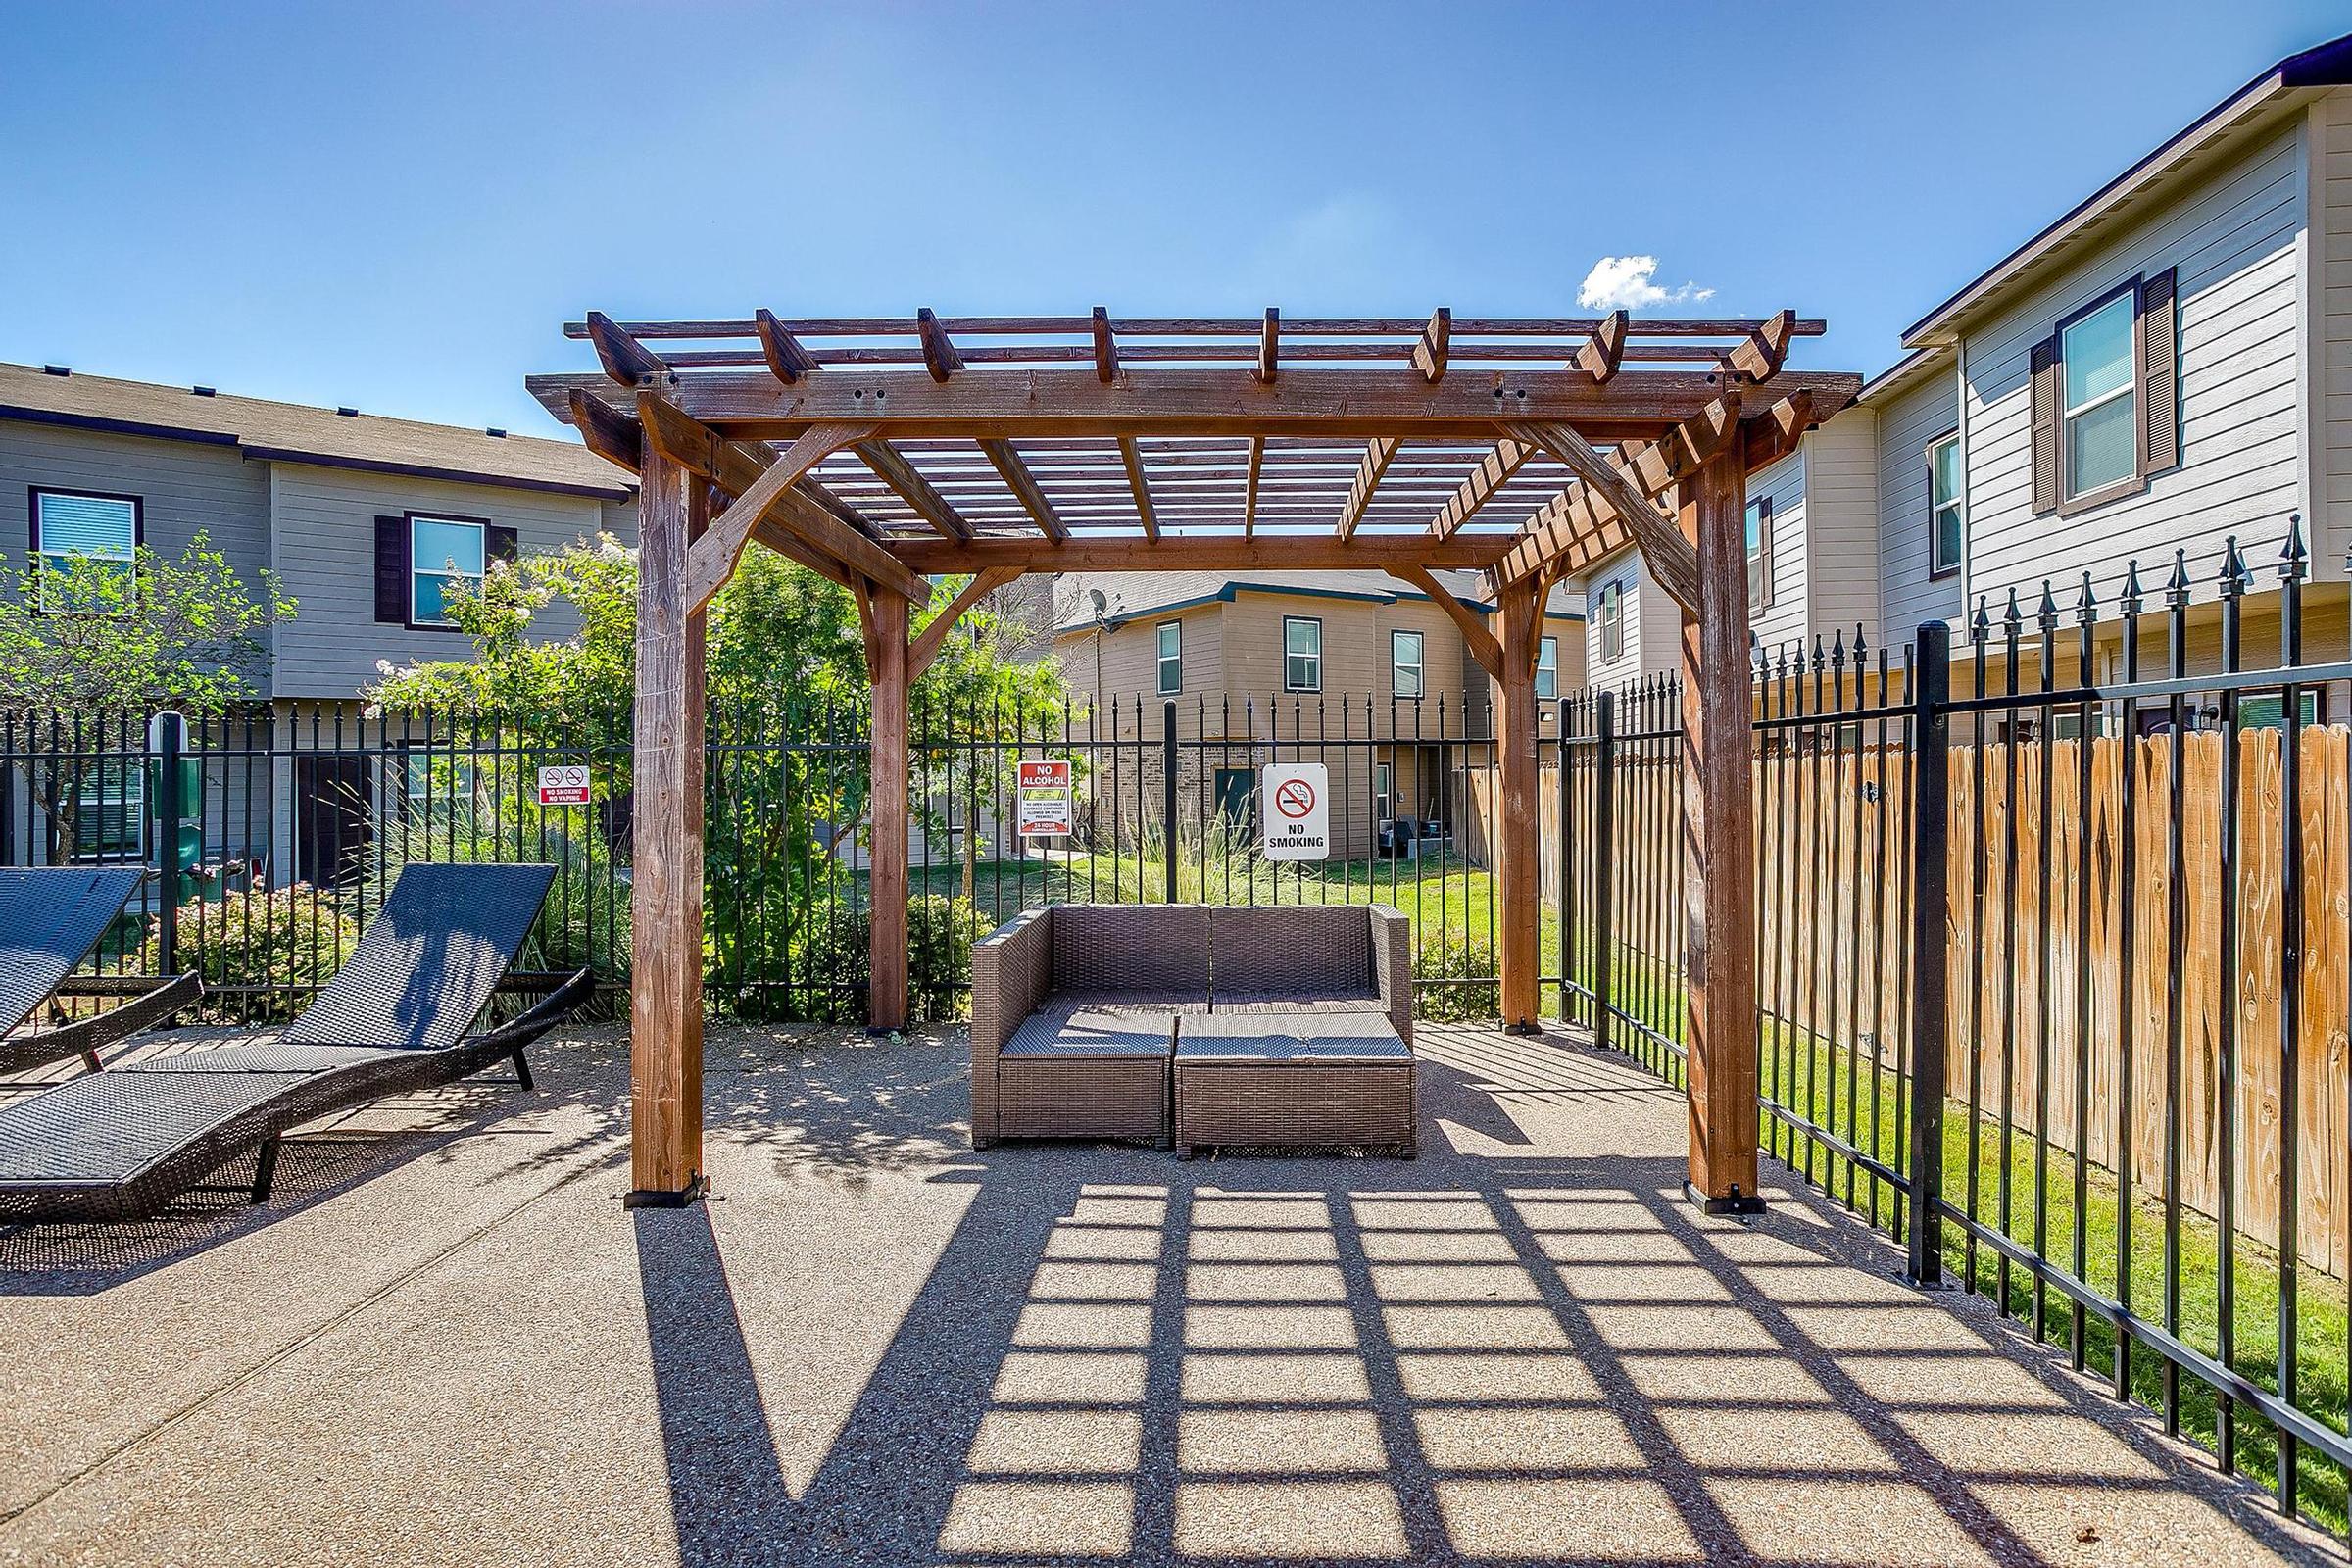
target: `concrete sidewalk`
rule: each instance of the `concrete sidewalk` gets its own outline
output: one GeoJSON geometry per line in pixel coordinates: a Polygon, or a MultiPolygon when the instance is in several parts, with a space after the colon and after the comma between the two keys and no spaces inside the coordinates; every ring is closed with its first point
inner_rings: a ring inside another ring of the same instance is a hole
{"type": "Polygon", "coordinates": [[[1434,1026],[1424,1033],[1423,1158],[1194,1161],[1121,1148],[964,1147],[965,1073],[959,1035],[876,1047],[851,1036],[713,1029],[709,1076],[712,1202],[683,1211],[624,1211],[626,1049],[605,1032],[540,1049],[538,1094],[482,1084],[369,1108],[288,1150],[270,1204],[203,1198],[156,1224],[0,1232],[0,1561],[52,1563],[845,1563],[1582,1561],[2230,1563],[2323,1554],[2327,1546],[1956,1295],[1927,1299],[1901,1284],[1899,1255],[1848,1219],[1785,1189],[1756,1225],[1703,1219],[1680,1200],[1682,1101],[1632,1065],[1568,1042],[1434,1026]]]}

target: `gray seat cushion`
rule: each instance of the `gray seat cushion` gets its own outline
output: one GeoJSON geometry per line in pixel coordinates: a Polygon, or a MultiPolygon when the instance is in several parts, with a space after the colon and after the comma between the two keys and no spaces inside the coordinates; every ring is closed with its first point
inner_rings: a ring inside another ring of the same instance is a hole
{"type": "Polygon", "coordinates": [[[1203,1014],[1212,1009],[1208,998],[1184,991],[1139,989],[1131,991],[1061,991],[1052,994],[1039,1008],[1080,1008],[1108,1013],[1203,1014]]]}
{"type": "Polygon", "coordinates": [[[1266,1013],[1340,1013],[1368,1011],[1385,1015],[1385,1005],[1374,989],[1367,985],[1361,988],[1339,988],[1311,993],[1258,992],[1229,994],[1220,987],[1209,1009],[1215,1014],[1251,1012],[1266,1013]]]}
{"type": "Polygon", "coordinates": [[[1296,1012],[1215,1012],[1205,1018],[1184,1020],[1177,1039],[1176,1059],[1179,1064],[1297,1062],[1307,1063],[1368,1062],[1409,1064],[1413,1054],[1381,1011],[1333,1011],[1310,1014],[1296,1012]]]}
{"type": "Polygon", "coordinates": [[[1024,1021],[999,1054],[1011,1058],[1166,1059],[1176,1032],[1176,1013],[1166,1008],[1098,1006],[1058,997],[1024,1021]]]}

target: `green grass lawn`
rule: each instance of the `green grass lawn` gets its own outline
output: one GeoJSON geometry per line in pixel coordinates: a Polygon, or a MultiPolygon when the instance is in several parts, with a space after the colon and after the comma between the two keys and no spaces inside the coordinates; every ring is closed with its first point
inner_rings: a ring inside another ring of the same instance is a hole
{"type": "MultiPolygon", "coordinates": [[[[1995,1114],[1971,1116],[1965,1100],[1949,1100],[1944,1114],[1944,1192],[1948,1201],[2031,1250],[2040,1220],[2043,1256],[2073,1274],[2081,1224],[2082,1280],[2119,1300],[2119,1274],[2129,1280],[2129,1303],[2137,1315],[2165,1326],[2167,1265],[2162,1196],[2135,1187],[2130,1201],[2130,1251],[2119,1258],[2126,1207],[2116,1177],[2093,1164],[2082,1169],[2082,1201],[2077,1203],[2077,1161],[2062,1149],[2038,1157],[2032,1132],[2016,1117],[2005,1144],[1995,1114]],[[2007,1224],[1999,1223],[2003,1172],[2010,1192],[2007,1224]]],[[[1905,1164],[1896,1112],[1907,1090],[1890,1065],[1882,1072],[1853,1053],[1814,1042],[1799,1029],[1769,1029],[1762,1068],[1764,1093],[1898,1170],[1905,1164]]],[[[2118,1346],[2115,1328],[1947,1222],[1941,1248],[1949,1280],[1994,1298],[2030,1331],[2069,1349],[2079,1366],[2113,1383],[2118,1346]]],[[[2327,1425],[2347,1430],[2347,1286],[2314,1268],[2295,1271],[2295,1404],[2327,1425]]],[[[2233,1368],[2273,1394],[2279,1390],[2279,1301],[2285,1280],[2277,1251],[2240,1235],[2233,1255],[2233,1368]]],[[[2219,1356],[2222,1232],[2214,1220],[2184,1209],[2180,1216],[2177,1338],[2193,1348],[2219,1356]]],[[[1768,1117],[1765,1143],[1779,1157],[1884,1228],[1894,1221],[1894,1192],[1853,1163],[1768,1117]]],[[[2304,1515],[2340,1535],[2347,1527],[2347,1476],[2333,1463],[2305,1451],[2297,1460],[2296,1496],[2304,1515]]],[[[2237,1467],[2277,1492],[2281,1452],[2277,1430],[2242,1406],[2230,1411],[2237,1467]]],[[[2211,1388],[2184,1371],[2177,1376],[2178,1430],[2210,1450],[2218,1448],[2225,1405],[2211,1388]]],[[[2165,1412],[2170,1366],[2152,1347],[2129,1346],[2127,1383],[2135,1400],[2165,1412]]]]}

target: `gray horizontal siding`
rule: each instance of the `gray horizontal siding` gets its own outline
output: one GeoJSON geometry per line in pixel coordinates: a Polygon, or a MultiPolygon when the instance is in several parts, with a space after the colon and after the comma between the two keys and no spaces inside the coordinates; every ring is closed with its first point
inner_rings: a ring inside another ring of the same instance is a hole
{"type": "Polygon", "coordinates": [[[30,540],[29,490],[33,486],[140,496],[146,542],[161,555],[177,556],[200,532],[241,572],[249,576],[269,564],[269,515],[266,466],[244,461],[232,447],[88,431],[39,422],[0,420],[0,538],[12,564],[23,563],[30,540]]]}
{"type": "MultiPolygon", "coordinates": [[[[605,506],[591,499],[280,463],[270,465],[277,569],[286,589],[301,602],[297,618],[279,631],[274,689],[280,697],[349,697],[376,678],[379,659],[398,663],[466,658],[468,642],[454,631],[415,631],[373,620],[374,516],[419,511],[476,517],[516,528],[522,555],[543,553],[596,534],[609,525],[605,506]]],[[[552,639],[576,631],[576,616],[560,602],[539,612],[533,631],[552,639]]]]}
{"type": "Polygon", "coordinates": [[[2000,603],[2011,588],[2037,596],[2043,578],[2073,583],[2087,569],[2109,597],[2128,561],[2158,562],[2184,546],[2200,575],[2211,575],[2224,537],[2234,533],[2258,560],[2276,552],[2300,495],[2299,255],[2306,207],[2303,136],[2300,122],[2260,143],[2214,179],[2150,218],[1967,339],[1966,352],[1971,394],[1969,465],[1970,591],[2000,603]],[[2032,513],[2029,353],[2063,317],[2125,279],[2177,267],[2180,328],[2182,462],[2140,493],[2070,517],[2032,513]]]}
{"type": "Polygon", "coordinates": [[[1680,670],[1680,612],[1664,592],[1649,581],[1638,552],[1626,550],[1602,564],[1586,581],[1586,680],[1593,687],[1617,689],[1646,675],[1680,670]],[[1602,588],[1613,581],[1623,585],[1623,652],[1615,662],[1602,662],[1598,614],[1602,588]]]}
{"type": "Polygon", "coordinates": [[[2309,272],[2314,285],[2314,342],[2310,351],[2311,372],[2317,384],[2310,402],[2316,419],[2313,537],[2316,558],[2324,563],[2341,562],[2352,543],[2352,88],[2337,88],[2314,106],[2310,123],[2312,200],[2316,208],[2312,231],[2318,246],[2309,272]]]}

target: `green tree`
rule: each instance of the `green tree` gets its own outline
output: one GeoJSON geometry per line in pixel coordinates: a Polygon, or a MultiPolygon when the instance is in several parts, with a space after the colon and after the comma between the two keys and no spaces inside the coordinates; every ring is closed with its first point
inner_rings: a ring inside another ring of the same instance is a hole
{"type": "Polygon", "coordinates": [[[295,614],[296,605],[266,569],[251,588],[201,531],[177,558],[168,558],[141,546],[130,564],[75,554],[61,561],[36,561],[18,576],[14,596],[0,597],[0,706],[115,712],[172,706],[193,715],[218,712],[232,702],[255,694],[254,677],[267,662],[269,629],[295,614]]]}
{"type": "MultiPolygon", "coordinates": [[[[830,902],[847,885],[835,858],[847,835],[863,830],[867,771],[863,749],[852,743],[868,695],[867,673],[856,602],[847,590],[767,551],[752,551],[710,607],[707,662],[711,723],[705,851],[710,896],[706,921],[715,978],[808,972],[860,916],[830,902]]],[[[600,795],[622,795],[629,787],[620,748],[634,679],[635,553],[608,536],[510,564],[494,564],[477,592],[453,592],[446,613],[473,642],[473,660],[389,667],[367,694],[380,709],[462,710],[532,744],[607,747],[613,762],[595,783],[600,795]],[[531,641],[532,622],[559,600],[578,614],[577,630],[555,641],[531,641]]],[[[944,828],[945,801],[959,800],[968,824],[981,795],[999,792],[993,769],[1011,770],[1011,753],[945,744],[975,716],[1004,732],[1056,733],[1064,689],[1053,662],[1020,662],[1021,628],[981,606],[969,612],[908,695],[916,731],[941,740],[924,760],[934,797],[914,803],[928,831],[944,828]]],[[[960,583],[942,583],[913,618],[917,631],[944,610],[960,583]]]]}
{"type": "MultiPolygon", "coordinates": [[[[267,569],[250,586],[200,531],[176,558],[138,547],[129,563],[75,554],[61,560],[37,558],[17,577],[14,595],[0,596],[0,708],[78,715],[84,721],[131,723],[152,710],[173,708],[195,719],[220,712],[234,701],[256,695],[255,679],[266,666],[271,625],[294,616],[296,605],[267,569]]],[[[36,763],[31,770],[32,795],[62,840],[73,844],[80,803],[123,796],[135,760],[111,757],[36,763]]]]}

